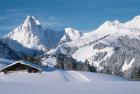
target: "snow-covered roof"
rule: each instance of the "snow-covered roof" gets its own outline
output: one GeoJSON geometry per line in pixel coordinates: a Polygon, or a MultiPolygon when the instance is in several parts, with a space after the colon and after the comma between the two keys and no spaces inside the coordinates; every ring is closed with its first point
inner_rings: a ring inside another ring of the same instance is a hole
{"type": "Polygon", "coordinates": [[[18,61],[16,61],[0,69],[0,71],[6,68],[16,64],[18,63],[26,65],[37,69],[41,71],[42,70],[41,66],[40,66],[36,64],[34,64],[28,61],[22,60],[18,61]]]}

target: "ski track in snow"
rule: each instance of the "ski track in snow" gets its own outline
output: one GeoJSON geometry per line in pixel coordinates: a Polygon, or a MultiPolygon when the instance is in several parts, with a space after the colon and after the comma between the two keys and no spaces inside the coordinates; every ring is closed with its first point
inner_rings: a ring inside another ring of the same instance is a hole
{"type": "MultiPolygon", "coordinates": [[[[81,81],[81,82],[83,81],[86,82],[84,81],[89,82],[90,81],[87,77],[80,73],[76,71],[67,71],[67,75],[72,77],[73,79],[77,81],[81,81]]],[[[68,78],[69,78],[69,77],[68,76],[68,78]]]]}
{"type": "Polygon", "coordinates": [[[68,82],[73,81],[82,82],[86,82],[84,81],[88,82],[91,81],[89,79],[80,73],[75,71],[59,71],[62,76],[63,76],[64,80],[68,82]]]}

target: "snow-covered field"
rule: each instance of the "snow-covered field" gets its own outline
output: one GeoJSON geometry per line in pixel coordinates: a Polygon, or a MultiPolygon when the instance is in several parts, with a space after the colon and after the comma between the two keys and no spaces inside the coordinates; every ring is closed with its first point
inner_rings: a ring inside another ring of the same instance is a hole
{"type": "Polygon", "coordinates": [[[13,73],[7,74],[5,75],[1,73],[0,76],[0,94],[139,94],[140,92],[140,82],[135,81],[131,81],[120,77],[110,75],[95,73],[84,72],[72,71],[67,71],[57,70],[55,71],[46,72],[40,73],[32,73],[30,74],[22,72],[13,73]]]}

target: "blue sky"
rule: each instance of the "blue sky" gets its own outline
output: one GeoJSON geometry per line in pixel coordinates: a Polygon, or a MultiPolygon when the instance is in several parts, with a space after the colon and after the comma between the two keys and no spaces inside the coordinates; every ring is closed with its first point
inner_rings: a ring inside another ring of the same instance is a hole
{"type": "Polygon", "coordinates": [[[9,32],[19,25],[22,24],[27,15],[33,15],[37,17],[40,21],[42,24],[44,28],[48,28],[56,30],[62,30],[66,27],[72,27],[84,32],[85,31],[89,31],[93,30],[103,23],[103,22],[107,20],[111,20],[112,21],[117,19],[121,21],[122,22],[124,22],[131,19],[135,16],[140,14],[140,0],[0,0],[0,36],[1,36],[9,32]]]}

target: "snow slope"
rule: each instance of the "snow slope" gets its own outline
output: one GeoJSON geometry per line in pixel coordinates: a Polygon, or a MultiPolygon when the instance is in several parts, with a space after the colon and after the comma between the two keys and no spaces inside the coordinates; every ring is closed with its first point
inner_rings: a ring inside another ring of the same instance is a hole
{"type": "Polygon", "coordinates": [[[26,94],[24,93],[29,94],[94,94],[92,93],[99,94],[139,94],[140,90],[139,91],[140,83],[140,82],[133,81],[129,81],[120,77],[102,74],[94,73],[83,72],[71,71],[66,71],[56,70],[58,71],[53,71],[41,73],[33,73],[29,74],[25,73],[15,73],[4,75],[5,74],[0,74],[0,93],[3,94],[26,94]]]}

